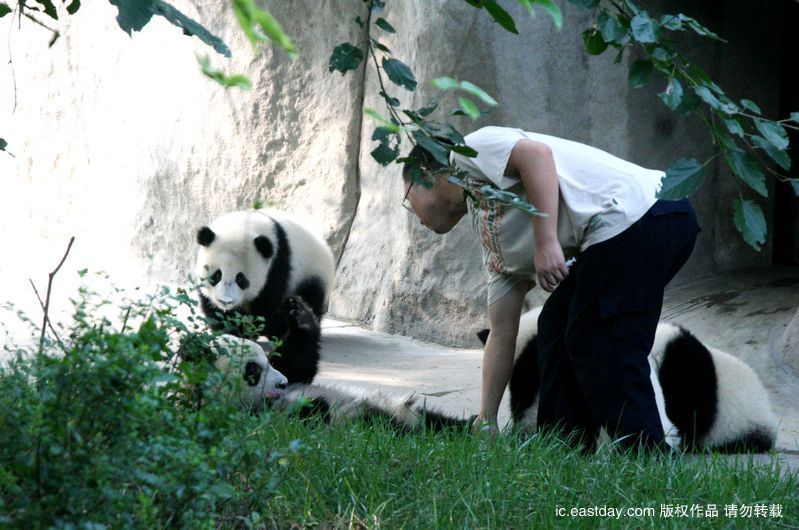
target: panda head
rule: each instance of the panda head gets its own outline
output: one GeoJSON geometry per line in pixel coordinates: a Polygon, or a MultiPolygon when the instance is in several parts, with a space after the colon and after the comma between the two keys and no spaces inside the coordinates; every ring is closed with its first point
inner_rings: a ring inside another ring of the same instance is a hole
{"type": "Polygon", "coordinates": [[[191,338],[184,339],[180,353],[183,359],[192,362],[200,360],[211,361],[218,372],[219,377],[208,388],[219,397],[232,401],[241,407],[253,410],[260,410],[267,401],[279,399],[286,390],[288,383],[287,378],[271,365],[263,349],[257,342],[230,335],[222,335],[209,342],[196,341],[192,342],[191,338]]]}
{"type": "Polygon", "coordinates": [[[275,248],[273,242],[274,222],[266,216],[253,212],[233,212],[216,219],[209,226],[204,226],[197,231],[196,238],[199,248],[195,272],[200,284],[200,291],[213,305],[224,311],[235,310],[255,298],[263,288],[275,253],[275,248]]]}

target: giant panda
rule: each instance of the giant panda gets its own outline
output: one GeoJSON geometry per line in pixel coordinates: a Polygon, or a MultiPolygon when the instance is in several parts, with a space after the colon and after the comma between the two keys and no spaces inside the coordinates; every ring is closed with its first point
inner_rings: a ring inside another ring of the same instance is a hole
{"type": "MultiPolygon", "coordinates": [[[[667,443],[674,445],[682,443],[689,451],[704,448],[719,452],[735,452],[739,451],[766,452],[774,446],[778,425],[778,421],[770,403],[766,389],[752,368],[728,353],[706,346],[684,328],[661,322],[657,327],[655,341],[649,356],[652,383],[667,443]]],[[[539,381],[537,349],[537,332],[538,318],[542,308],[538,307],[522,314],[516,344],[514,365],[509,384],[512,420],[514,424],[528,431],[535,428],[539,381]]],[[[489,330],[481,330],[477,335],[484,344],[487,339],[489,330]]]]}
{"type": "Polygon", "coordinates": [[[278,398],[288,388],[288,379],[272,366],[263,348],[257,342],[227,334],[214,337],[210,340],[195,333],[189,333],[182,337],[178,354],[182,361],[196,363],[206,361],[212,363],[219,376],[206,386],[216,399],[223,399],[247,410],[260,411],[267,402],[278,398]]]}
{"type": "MultiPolygon", "coordinates": [[[[448,416],[419,403],[419,397],[413,394],[401,398],[379,391],[364,391],[359,389],[299,383],[288,384],[289,380],[275,368],[276,353],[266,356],[261,345],[253,341],[224,334],[207,346],[203,340],[190,340],[195,336],[189,335],[184,339],[179,352],[184,360],[195,362],[201,359],[212,361],[220,376],[210,390],[219,392],[227,399],[233,399],[249,410],[258,411],[267,403],[270,407],[304,419],[315,418],[326,424],[342,424],[360,420],[368,423],[376,421],[386,423],[401,433],[429,431],[437,432],[446,429],[465,429],[470,420],[448,416]]],[[[298,299],[290,296],[293,305],[288,312],[288,333],[298,335],[303,341],[318,339],[321,327],[311,308],[298,299]]],[[[297,352],[286,352],[290,359],[297,352]]]]}
{"type": "Polygon", "coordinates": [[[326,310],[335,275],[335,263],[329,246],[296,218],[277,210],[248,210],[225,213],[197,231],[196,238],[199,248],[194,272],[199,282],[200,304],[203,312],[213,323],[213,327],[243,338],[254,339],[262,335],[283,341],[282,352],[291,352],[273,360],[274,367],[284,374],[290,382],[310,383],[318,370],[319,339],[309,340],[302,334],[292,333],[289,324],[289,314],[296,308],[298,300],[310,307],[316,319],[320,319],[326,310]],[[248,331],[236,314],[263,318],[263,323],[248,331]]]}

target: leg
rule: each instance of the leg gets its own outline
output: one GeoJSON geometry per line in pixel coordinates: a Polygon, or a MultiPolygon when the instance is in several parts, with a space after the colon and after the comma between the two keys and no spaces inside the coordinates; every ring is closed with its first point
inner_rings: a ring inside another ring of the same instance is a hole
{"type": "Polygon", "coordinates": [[[560,429],[567,435],[575,436],[575,442],[584,444],[589,451],[594,445],[599,429],[599,424],[593,415],[566,349],[565,339],[570,306],[576,289],[576,269],[573,269],[569,276],[559,285],[546,301],[538,320],[538,365],[540,376],[540,391],[537,422],[541,429],[560,429]]]}
{"type": "Polygon", "coordinates": [[[664,437],[650,378],[650,368],[647,357],[651,349],[662,305],[664,287],[687,259],[696,237],[697,227],[689,205],[687,210],[679,210],[679,203],[658,204],[628,230],[610,240],[590,247],[581,257],[577,272],[575,293],[569,311],[565,342],[569,358],[596,420],[625,446],[661,444],[664,437]]]}

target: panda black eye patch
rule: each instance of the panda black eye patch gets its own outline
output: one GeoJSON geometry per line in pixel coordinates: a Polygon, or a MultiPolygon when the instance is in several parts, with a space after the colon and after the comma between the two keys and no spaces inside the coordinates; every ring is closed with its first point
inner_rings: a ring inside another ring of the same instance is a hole
{"type": "Polygon", "coordinates": [[[249,386],[253,386],[257,385],[261,377],[262,371],[262,367],[253,361],[248,361],[245,366],[244,376],[243,377],[245,381],[249,386]]]}
{"type": "Polygon", "coordinates": [[[240,289],[246,289],[250,284],[249,280],[246,277],[243,273],[239,272],[236,276],[236,282],[240,289]]]}
{"type": "Polygon", "coordinates": [[[222,277],[222,273],[220,269],[217,269],[209,278],[209,283],[213,286],[214,286],[220,282],[222,277]]]}

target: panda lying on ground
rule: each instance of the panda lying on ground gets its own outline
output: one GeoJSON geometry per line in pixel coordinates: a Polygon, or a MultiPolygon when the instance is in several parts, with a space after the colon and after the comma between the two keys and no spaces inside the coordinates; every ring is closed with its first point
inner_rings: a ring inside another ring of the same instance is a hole
{"type": "MultiPolygon", "coordinates": [[[[209,347],[199,343],[191,344],[185,338],[179,352],[184,361],[194,361],[200,358],[212,361],[225,377],[227,384],[216,386],[228,393],[223,398],[233,400],[249,410],[258,411],[268,402],[275,408],[306,418],[315,417],[326,423],[349,423],[357,420],[386,422],[400,432],[440,431],[447,428],[464,429],[470,424],[468,420],[454,418],[425,407],[415,395],[399,398],[380,392],[371,392],[292,382],[273,366],[279,357],[275,354],[269,359],[259,343],[229,335],[223,335],[209,347]]],[[[294,335],[299,343],[316,343],[320,339],[321,327],[310,306],[298,297],[288,297],[284,303],[288,333],[294,335]]],[[[294,358],[297,352],[289,352],[289,356],[294,358]]],[[[304,361],[295,358],[295,364],[304,361]]]]}
{"type": "Polygon", "coordinates": [[[272,360],[274,367],[292,382],[310,383],[317,373],[319,357],[319,336],[302,332],[303,323],[290,327],[286,316],[294,307],[289,298],[304,300],[311,309],[314,320],[318,321],[326,311],[329,293],[333,286],[335,271],[333,255],[325,241],[315,235],[296,218],[276,210],[249,210],[226,213],[198,230],[196,237],[199,246],[195,271],[200,283],[200,302],[204,314],[215,323],[214,328],[247,339],[257,339],[259,335],[282,340],[285,354],[272,360]],[[249,332],[234,318],[238,314],[263,318],[264,325],[249,332]]]}
{"type": "MultiPolygon", "coordinates": [[[[654,344],[649,356],[652,382],[664,430],[671,445],[681,442],[689,449],[707,448],[719,452],[734,452],[741,451],[764,452],[772,448],[776,438],[778,421],[772,408],[766,390],[753,369],[730,354],[706,346],[685,329],[666,323],[659,323],[654,344]]],[[[514,424],[528,430],[535,430],[538,392],[537,324],[541,306],[522,315],[517,339],[514,366],[509,384],[511,413],[514,424]]],[[[483,343],[487,340],[489,329],[478,332],[478,336],[483,343]]]]}

